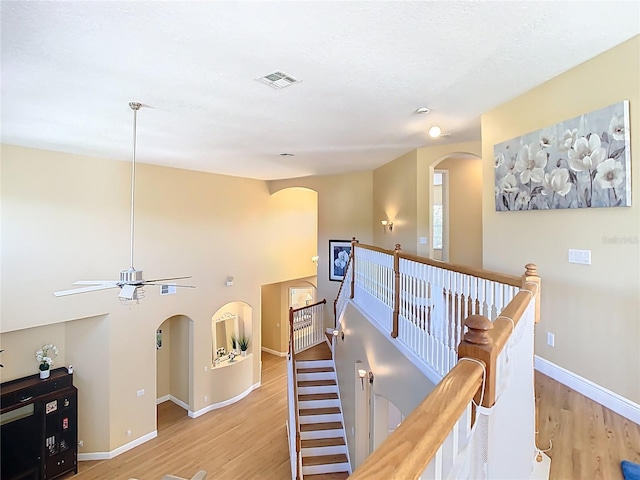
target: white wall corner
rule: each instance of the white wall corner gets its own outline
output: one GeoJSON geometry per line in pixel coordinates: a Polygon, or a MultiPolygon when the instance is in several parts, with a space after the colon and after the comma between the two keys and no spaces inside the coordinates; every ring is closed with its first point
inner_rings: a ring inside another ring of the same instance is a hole
{"type": "Polygon", "coordinates": [[[640,405],[587,379],[582,377],[547,360],[536,355],[535,358],[535,369],[609,409],[639,425],[640,425],[640,405]]]}
{"type": "Polygon", "coordinates": [[[140,437],[109,452],[79,453],[77,457],[79,461],[106,460],[109,460],[150,440],[157,437],[157,430],[156,430],[140,437]]]}
{"type": "Polygon", "coordinates": [[[280,352],[270,349],[266,347],[262,346],[261,349],[261,351],[280,357],[284,357],[287,356],[288,352],[280,352]]]}
{"type": "Polygon", "coordinates": [[[192,418],[196,418],[204,414],[209,412],[232,404],[237,402],[242,399],[248,395],[254,390],[261,386],[261,381],[249,387],[249,388],[245,391],[230,399],[210,405],[206,407],[195,412],[188,410],[188,416],[192,418]]]}

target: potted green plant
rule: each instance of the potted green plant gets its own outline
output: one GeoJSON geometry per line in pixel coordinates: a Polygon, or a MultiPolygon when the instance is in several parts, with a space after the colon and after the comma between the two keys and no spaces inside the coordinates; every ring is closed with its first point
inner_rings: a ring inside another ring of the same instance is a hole
{"type": "Polygon", "coordinates": [[[243,335],[238,338],[238,344],[240,348],[241,352],[241,356],[246,356],[250,341],[250,338],[244,335],[243,335]]]}

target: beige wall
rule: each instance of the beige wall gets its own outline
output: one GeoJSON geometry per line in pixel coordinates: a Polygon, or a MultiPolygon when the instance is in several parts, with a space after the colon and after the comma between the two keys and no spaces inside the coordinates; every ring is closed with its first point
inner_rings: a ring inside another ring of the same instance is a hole
{"type": "Polygon", "coordinates": [[[517,274],[527,262],[537,263],[543,283],[541,322],[537,327],[536,354],[635,402],[640,404],[640,244],[634,243],[606,244],[604,237],[637,238],[640,234],[640,205],[636,198],[630,208],[579,209],[546,211],[494,212],[493,145],[626,99],[630,102],[632,191],[637,196],[640,192],[640,35],[596,57],[482,116],[484,173],[483,248],[485,268],[517,274]],[[567,263],[569,248],[591,249],[592,265],[588,266],[567,263]],[[546,331],[555,333],[555,348],[546,345],[546,331]]]}
{"type": "Polygon", "coordinates": [[[169,346],[170,354],[170,395],[186,404],[190,404],[189,392],[190,370],[189,366],[191,357],[190,352],[190,320],[184,316],[181,315],[170,318],[170,332],[171,341],[169,346]]]}
{"type": "Polygon", "coordinates": [[[156,350],[156,398],[161,398],[171,394],[170,384],[171,350],[171,319],[166,319],[159,327],[162,331],[162,347],[156,350]]]}
{"type": "Polygon", "coordinates": [[[110,388],[110,378],[108,374],[110,351],[110,342],[104,340],[110,338],[110,328],[107,316],[100,316],[91,318],[43,327],[17,331],[9,334],[22,332],[26,334],[32,330],[37,330],[55,327],[65,329],[65,347],[67,364],[74,367],[74,384],[78,389],[78,410],[79,439],[85,444],[93,445],[96,451],[109,451],[108,437],[102,434],[108,432],[111,418],[108,401],[110,388]]]}
{"type": "Polygon", "coordinates": [[[355,362],[361,362],[360,368],[374,372],[374,380],[372,394],[381,395],[396,405],[403,415],[408,415],[435,387],[404,355],[400,354],[392,342],[397,341],[383,335],[353,304],[347,304],[341,328],[346,333],[343,341],[340,335],[336,338],[335,360],[350,458],[355,459],[355,441],[353,430],[356,425],[356,384],[361,388],[356,378],[355,362]]]}
{"type": "MultiPolygon", "coordinates": [[[[145,279],[177,275],[192,275],[187,282],[196,285],[196,289],[179,289],[176,295],[160,296],[157,288],[147,287],[147,296],[139,305],[128,307],[121,305],[114,290],[57,298],[51,292],[72,287],[71,282],[83,279],[117,278],[119,271],[129,266],[129,205],[130,163],[3,145],[1,153],[1,257],[2,267],[0,319],[3,369],[2,378],[6,380],[37,372],[34,351],[46,342],[56,343],[62,350],[58,359],[63,363],[67,351],[75,351],[74,365],[79,372],[93,365],[91,353],[75,346],[85,339],[73,336],[74,345],[65,344],[66,326],[72,320],[84,321],[100,315],[110,324],[102,345],[109,358],[101,365],[101,376],[93,376],[83,388],[94,389],[93,383],[110,385],[101,410],[108,419],[109,427],[96,432],[90,422],[80,424],[80,436],[86,439],[80,453],[110,451],[155,430],[156,376],[155,331],[164,320],[178,314],[192,319],[190,409],[196,411],[212,403],[229,399],[214,396],[242,390],[260,381],[260,355],[254,355],[239,368],[246,376],[224,378],[210,370],[212,354],[211,317],[221,305],[238,300],[260,311],[260,285],[316,275],[310,257],[315,254],[317,237],[307,238],[301,234],[299,212],[289,210],[278,216],[283,201],[270,195],[266,182],[141,164],[137,170],[135,266],[144,270],[145,279]],[[234,286],[226,287],[224,283],[228,275],[234,276],[234,286]],[[135,393],[143,388],[146,394],[139,397],[135,393]]],[[[260,345],[260,317],[245,314],[254,343],[260,345]]],[[[80,403],[80,417],[86,416],[87,403],[80,403]]]]}
{"type": "Polygon", "coordinates": [[[340,283],[329,280],[328,258],[329,254],[329,240],[349,240],[353,237],[366,244],[371,244],[373,239],[371,226],[373,189],[372,171],[326,176],[308,177],[268,182],[270,192],[276,192],[287,187],[305,187],[318,192],[317,254],[319,257],[317,269],[317,275],[318,299],[327,298],[327,304],[324,310],[325,326],[332,328],[334,324],[333,301],[336,297],[340,283]]]}
{"type": "Polygon", "coordinates": [[[281,290],[280,284],[271,284],[267,285],[263,285],[261,291],[261,316],[262,338],[262,346],[270,350],[283,353],[281,342],[282,315],[281,296],[280,294],[281,290]]]}
{"type": "Polygon", "coordinates": [[[412,253],[416,253],[417,243],[417,186],[415,174],[417,167],[417,151],[414,150],[374,170],[373,175],[374,188],[373,207],[373,236],[375,245],[391,250],[395,248],[395,244],[400,244],[403,250],[412,253]],[[385,232],[380,222],[385,219],[394,224],[392,232],[385,232]]]}
{"type": "Polygon", "coordinates": [[[434,165],[449,156],[470,153],[480,157],[481,142],[469,142],[465,143],[452,144],[424,147],[408,153],[373,171],[373,212],[372,223],[374,244],[392,250],[397,242],[404,251],[428,257],[430,255],[432,215],[431,208],[432,176],[434,165]],[[394,231],[385,233],[380,223],[384,218],[394,222],[394,231]],[[426,237],[427,243],[421,245],[419,237],[426,237]]]}
{"type": "Polygon", "coordinates": [[[463,156],[465,157],[449,157],[436,165],[435,169],[448,171],[448,190],[447,194],[448,206],[448,236],[448,263],[482,268],[482,160],[478,157],[463,156]]]}

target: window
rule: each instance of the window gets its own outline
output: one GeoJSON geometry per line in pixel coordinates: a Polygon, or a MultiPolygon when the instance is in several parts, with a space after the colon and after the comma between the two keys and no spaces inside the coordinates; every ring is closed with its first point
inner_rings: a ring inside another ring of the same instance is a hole
{"type": "Polygon", "coordinates": [[[435,204],[433,207],[433,249],[442,249],[443,247],[442,241],[443,231],[443,204],[435,204]]]}

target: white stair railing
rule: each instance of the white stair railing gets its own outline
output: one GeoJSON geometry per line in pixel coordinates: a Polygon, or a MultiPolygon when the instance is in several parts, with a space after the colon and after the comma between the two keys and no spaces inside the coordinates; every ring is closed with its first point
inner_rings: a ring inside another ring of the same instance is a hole
{"type": "Polygon", "coordinates": [[[290,308],[290,321],[295,349],[295,352],[299,353],[324,341],[324,331],[325,333],[323,314],[324,306],[326,303],[326,299],[320,302],[307,306],[296,309],[290,308]]]}
{"type": "MultiPolygon", "coordinates": [[[[517,293],[523,281],[521,277],[444,263],[403,253],[398,244],[394,251],[363,245],[354,241],[352,251],[354,302],[369,315],[372,321],[383,331],[398,339],[403,345],[420,359],[441,378],[457,363],[457,347],[464,333],[463,320],[470,315],[481,314],[493,320],[517,293]]],[[[347,300],[343,298],[339,300],[341,305],[347,300]]]]}
{"type": "Polygon", "coordinates": [[[464,323],[467,329],[458,348],[459,360],[432,392],[352,475],[352,480],[394,480],[530,478],[536,464],[535,426],[536,422],[534,387],[533,349],[534,327],[539,315],[540,282],[535,266],[530,264],[523,278],[523,287],[493,321],[484,316],[475,314],[468,317],[464,323]]]}

